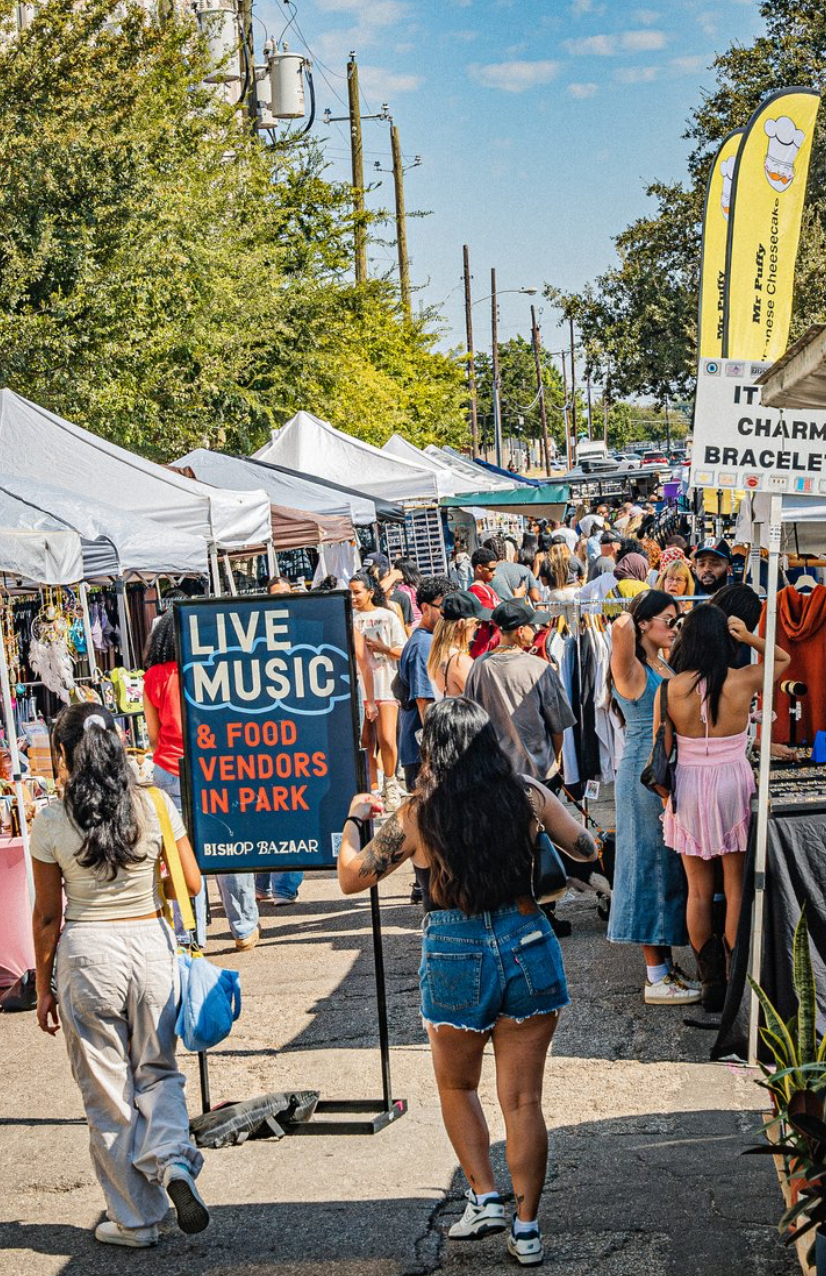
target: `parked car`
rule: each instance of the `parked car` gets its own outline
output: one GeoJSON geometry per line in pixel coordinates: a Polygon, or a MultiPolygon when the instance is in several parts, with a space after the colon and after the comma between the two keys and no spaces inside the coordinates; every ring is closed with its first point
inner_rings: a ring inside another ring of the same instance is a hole
{"type": "Polygon", "coordinates": [[[632,453],[616,453],[615,457],[619,469],[626,471],[640,468],[640,458],[636,455],[632,453]]]}
{"type": "Polygon", "coordinates": [[[655,465],[668,465],[668,458],[660,451],[656,450],[643,453],[642,462],[642,466],[655,465]]]}

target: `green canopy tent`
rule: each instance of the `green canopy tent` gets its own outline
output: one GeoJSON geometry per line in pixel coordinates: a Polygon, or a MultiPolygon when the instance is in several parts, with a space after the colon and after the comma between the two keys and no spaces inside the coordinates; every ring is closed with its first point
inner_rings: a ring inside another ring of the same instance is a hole
{"type": "Polygon", "coordinates": [[[440,504],[443,509],[476,509],[514,514],[529,517],[562,520],[569,497],[569,488],[566,484],[549,483],[534,487],[523,486],[503,491],[482,491],[441,498],[440,504]]]}

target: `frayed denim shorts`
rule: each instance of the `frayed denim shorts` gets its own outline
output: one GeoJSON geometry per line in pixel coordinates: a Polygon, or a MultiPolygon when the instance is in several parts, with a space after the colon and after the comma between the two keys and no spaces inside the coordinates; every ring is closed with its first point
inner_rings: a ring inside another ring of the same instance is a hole
{"type": "Polygon", "coordinates": [[[419,972],[422,1016],[425,1023],[435,1027],[446,1026],[480,1032],[490,1032],[500,1016],[520,1021],[533,1016],[557,1012],[569,1002],[561,948],[549,922],[540,910],[526,914],[515,904],[469,917],[460,910],[437,910],[426,915],[423,926],[422,960],[419,972]]]}

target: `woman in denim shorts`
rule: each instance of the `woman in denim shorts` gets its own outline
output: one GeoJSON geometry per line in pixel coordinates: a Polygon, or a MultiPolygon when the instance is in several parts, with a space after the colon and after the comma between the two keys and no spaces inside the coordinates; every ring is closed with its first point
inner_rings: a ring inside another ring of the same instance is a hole
{"type": "Polygon", "coordinates": [[[517,1206],[508,1238],[508,1251],[522,1265],[537,1265],[544,1257],[537,1216],[547,1163],[547,1131],[541,1107],[544,1066],[561,1008],[569,1001],[560,946],[550,925],[532,897],[532,853],[540,822],[563,850],[577,859],[592,860],[597,854],[592,838],[541,783],[513,772],[484,709],[462,696],[433,704],[426,717],[421,744],[422,763],[415,795],[360,849],[361,828],[377,811],[375,797],[359,794],[351,804],[338,860],[339,881],[345,895],[366,890],[410,859],[423,892],[425,913],[420,980],[423,1018],[428,1032],[446,1130],[470,1185],[465,1213],[448,1234],[455,1239],[474,1239],[506,1230],[505,1207],[493,1180],[489,1133],[478,1095],[484,1048],[493,1039],[498,1097],[506,1125],[508,1162],[517,1206]]]}

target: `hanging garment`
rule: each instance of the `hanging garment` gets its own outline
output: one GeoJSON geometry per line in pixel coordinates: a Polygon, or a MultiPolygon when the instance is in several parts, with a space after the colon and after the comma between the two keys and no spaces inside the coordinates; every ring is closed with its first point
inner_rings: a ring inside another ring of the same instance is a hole
{"type": "MultiPolygon", "coordinates": [[[[826,729],[826,682],[823,678],[823,669],[826,662],[826,586],[817,585],[810,594],[801,594],[793,587],[782,588],[777,597],[777,645],[790,653],[791,662],[785,677],[805,683],[809,692],[798,701],[803,715],[796,725],[796,740],[797,744],[813,742],[815,731],[826,729]]],[[[775,691],[775,719],[772,730],[772,740],[785,744],[790,738],[790,699],[778,686],[775,691]]],[[[758,631],[765,636],[766,610],[765,604],[758,631]]]]}
{"type": "MultiPolygon", "coordinates": [[[[577,663],[577,641],[575,637],[569,637],[565,642],[563,656],[560,668],[560,675],[563,686],[574,713],[578,719],[580,710],[578,690],[577,663]]],[[[580,775],[576,734],[577,728],[573,726],[566,729],[563,735],[563,774],[566,787],[572,790],[580,781],[580,775]]]]}

